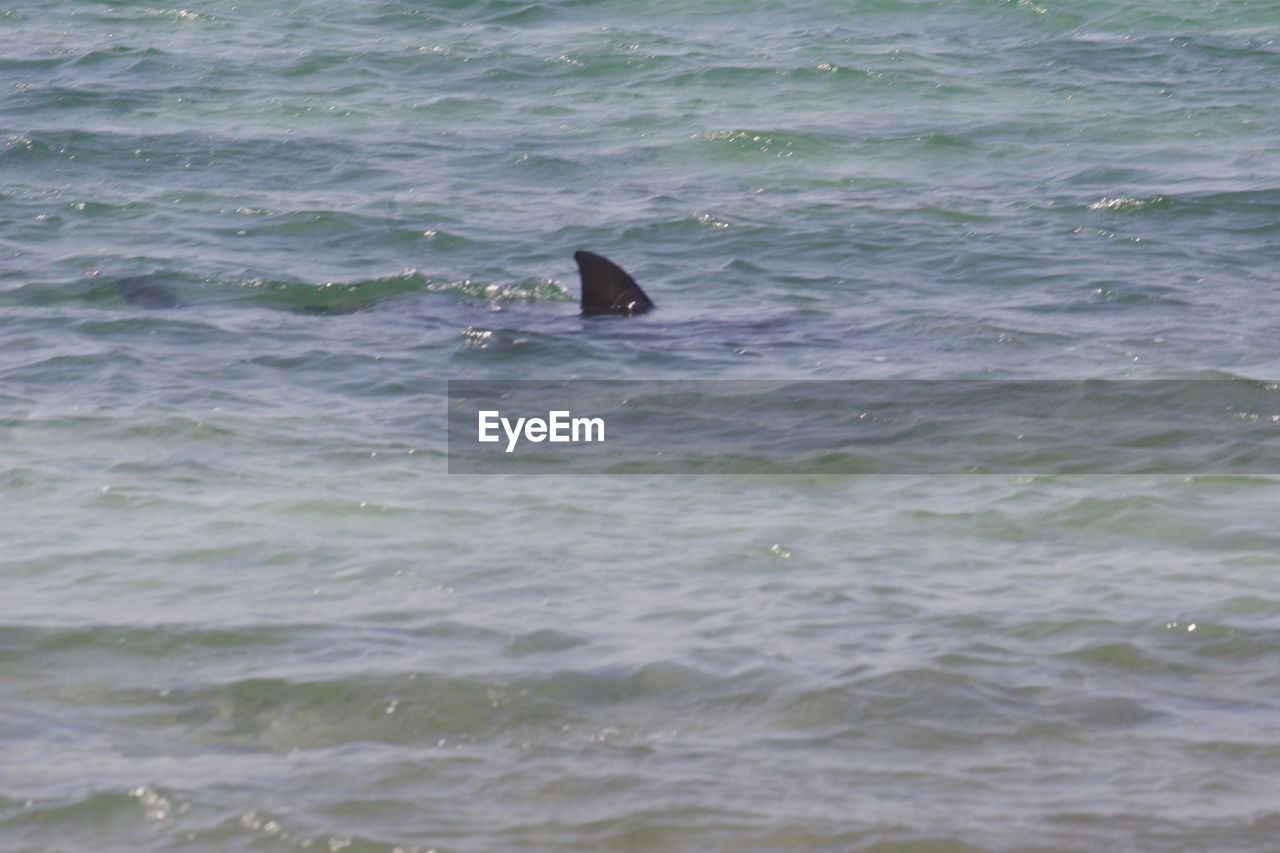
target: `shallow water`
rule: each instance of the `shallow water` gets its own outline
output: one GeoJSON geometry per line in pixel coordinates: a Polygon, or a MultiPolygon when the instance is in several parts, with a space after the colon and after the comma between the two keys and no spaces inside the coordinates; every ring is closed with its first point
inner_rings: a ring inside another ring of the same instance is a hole
{"type": "Polygon", "coordinates": [[[0,567],[0,848],[7,850],[1062,850],[1262,850],[1280,834],[1274,764],[1280,754],[1277,481],[1271,476],[468,477],[445,474],[446,379],[1278,378],[1280,213],[1278,4],[950,2],[765,3],[211,2],[192,9],[33,0],[0,13],[0,567]],[[575,248],[598,250],[630,269],[660,307],[635,320],[578,318],[575,248]]]}

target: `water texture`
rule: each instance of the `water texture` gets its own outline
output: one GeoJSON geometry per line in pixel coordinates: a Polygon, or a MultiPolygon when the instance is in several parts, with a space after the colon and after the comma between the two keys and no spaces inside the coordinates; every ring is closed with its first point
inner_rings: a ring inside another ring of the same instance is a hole
{"type": "Polygon", "coordinates": [[[209,0],[189,9],[96,0],[22,0],[0,10],[0,846],[3,851],[759,851],[1268,850],[1280,839],[1280,584],[1274,476],[1161,475],[468,477],[446,474],[447,379],[1280,379],[1280,245],[1280,2],[993,1],[730,2],[209,0]],[[574,249],[602,252],[632,271],[659,308],[641,318],[579,318],[574,249]]]}

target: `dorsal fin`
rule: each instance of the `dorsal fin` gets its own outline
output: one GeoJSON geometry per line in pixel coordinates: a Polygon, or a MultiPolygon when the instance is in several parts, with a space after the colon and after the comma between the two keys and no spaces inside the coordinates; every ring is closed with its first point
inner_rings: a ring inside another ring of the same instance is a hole
{"type": "Polygon", "coordinates": [[[581,309],[584,315],[612,314],[633,315],[642,313],[654,307],[653,303],[641,289],[631,276],[618,266],[602,256],[586,251],[577,251],[574,256],[579,268],[582,286],[581,309]]]}

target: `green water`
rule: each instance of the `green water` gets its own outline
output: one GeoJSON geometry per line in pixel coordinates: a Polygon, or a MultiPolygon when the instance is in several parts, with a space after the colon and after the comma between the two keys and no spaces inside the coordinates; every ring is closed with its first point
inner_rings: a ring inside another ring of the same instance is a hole
{"type": "Polygon", "coordinates": [[[0,11],[0,850],[139,851],[1263,850],[1276,846],[1280,603],[1275,478],[1267,476],[466,477],[446,474],[446,379],[1276,379],[1280,237],[1279,3],[1093,2],[616,3],[215,1],[185,10],[85,0],[27,0],[0,11]],[[659,309],[634,320],[579,318],[573,250],[601,251],[635,274],[659,309]]]}

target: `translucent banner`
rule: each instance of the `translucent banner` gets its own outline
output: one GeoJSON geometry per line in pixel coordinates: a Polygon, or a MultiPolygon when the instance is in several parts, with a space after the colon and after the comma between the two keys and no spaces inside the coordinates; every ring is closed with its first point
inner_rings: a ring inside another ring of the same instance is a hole
{"type": "Polygon", "coordinates": [[[1280,474],[1280,391],[1275,384],[1243,380],[928,381],[916,380],[784,381],[731,380],[609,381],[600,380],[530,381],[449,381],[449,472],[463,474],[1126,474],[1131,473],[1280,474]]]}

